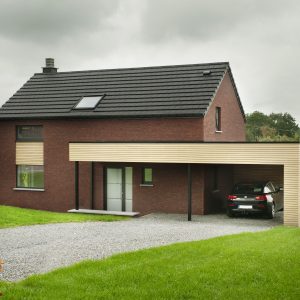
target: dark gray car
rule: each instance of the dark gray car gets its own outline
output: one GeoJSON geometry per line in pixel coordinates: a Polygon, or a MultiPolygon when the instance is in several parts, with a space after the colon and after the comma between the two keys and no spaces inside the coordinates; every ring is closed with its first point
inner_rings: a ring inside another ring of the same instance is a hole
{"type": "Polygon", "coordinates": [[[283,209],[283,189],[279,187],[270,181],[266,181],[264,182],[239,183],[234,186],[231,194],[227,198],[227,215],[232,217],[239,213],[259,213],[264,215],[269,218],[273,218],[276,212],[283,209]]]}

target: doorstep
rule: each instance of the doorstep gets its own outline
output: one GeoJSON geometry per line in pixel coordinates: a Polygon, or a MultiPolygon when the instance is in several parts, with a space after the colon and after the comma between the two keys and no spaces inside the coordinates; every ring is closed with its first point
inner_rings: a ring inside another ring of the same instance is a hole
{"type": "Polygon", "coordinates": [[[77,209],[72,209],[67,211],[70,213],[76,213],[89,214],[106,215],[124,216],[133,217],[139,216],[140,213],[138,212],[133,212],[115,211],[99,210],[85,209],[81,209],[75,210],[77,209]]]}

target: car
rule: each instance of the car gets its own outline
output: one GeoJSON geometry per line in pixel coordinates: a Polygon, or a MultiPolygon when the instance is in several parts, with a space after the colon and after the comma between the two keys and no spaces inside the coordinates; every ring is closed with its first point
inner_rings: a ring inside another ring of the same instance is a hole
{"type": "Polygon", "coordinates": [[[245,182],[237,183],[233,188],[231,194],[227,198],[227,214],[229,217],[233,217],[238,214],[255,214],[257,213],[262,214],[268,218],[272,219],[277,211],[283,210],[283,188],[278,186],[270,181],[266,181],[262,182],[245,182]]]}

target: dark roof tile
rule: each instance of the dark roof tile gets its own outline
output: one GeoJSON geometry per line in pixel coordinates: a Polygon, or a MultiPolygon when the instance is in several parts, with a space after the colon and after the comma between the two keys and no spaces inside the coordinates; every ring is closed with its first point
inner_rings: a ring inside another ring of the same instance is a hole
{"type": "Polygon", "coordinates": [[[163,116],[170,117],[200,116],[205,114],[226,71],[230,69],[228,63],[212,63],[210,64],[202,64],[171,66],[118,69],[83,71],[61,72],[55,74],[49,74],[39,73],[30,78],[3,106],[0,110],[0,119],[35,118],[80,118],[155,117],[163,116]],[[76,103],[84,96],[93,96],[106,94],[94,110],[72,110],[76,103]],[[203,71],[211,70],[210,75],[204,75],[203,71]]]}

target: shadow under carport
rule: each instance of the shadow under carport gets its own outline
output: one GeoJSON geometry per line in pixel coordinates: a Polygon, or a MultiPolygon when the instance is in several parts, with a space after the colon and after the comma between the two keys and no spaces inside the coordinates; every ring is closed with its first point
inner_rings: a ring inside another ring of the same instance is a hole
{"type": "MultiPolygon", "coordinates": [[[[204,205],[204,213],[207,215],[219,213],[226,214],[227,206],[227,197],[232,191],[234,184],[242,182],[247,182],[270,181],[278,187],[283,187],[284,179],[284,170],[282,165],[263,165],[241,164],[234,165],[207,165],[205,172],[204,205]]],[[[240,214],[235,217],[242,220],[244,219],[259,220],[264,219],[264,216],[257,214],[240,214]]],[[[273,220],[278,225],[283,224],[284,220],[284,215],[283,211],[277,211],[273,220]]]]}

